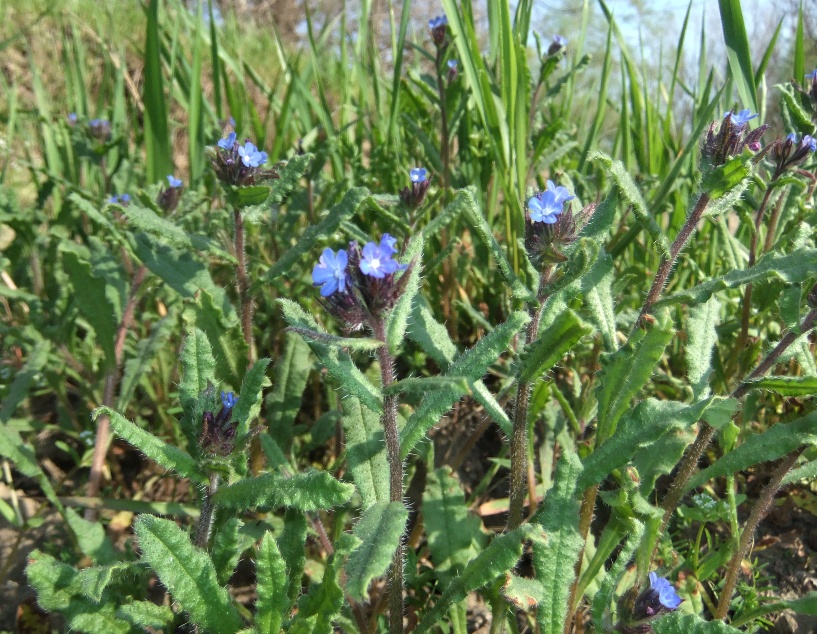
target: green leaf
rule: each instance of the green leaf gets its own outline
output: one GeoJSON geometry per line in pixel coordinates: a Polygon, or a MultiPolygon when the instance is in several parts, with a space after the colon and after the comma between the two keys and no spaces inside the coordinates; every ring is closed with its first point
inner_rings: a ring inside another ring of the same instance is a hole
{"type": "Polygon", "coordinates": [[[708,381],[712,369],[711,364],[713,350],[717,342],[717,333],[716,329],[720,322],[721,303],[714,297],[704,303],[690,308],[687,326],[687,332],[688,342],[685,348],[685,354],[688,370],[688,380],[692,388],[693,398],[696,400],[708,393],[708,381]]]}
{"type": "Polygon", "coordinates": [[[565,449],[559,462],[553,487],[548,491],[544,503],[533,518],[542,528],[546,536],[545,540],[533,543],[533,564],[537,579],[546,589],[537,611],[537,620],[543,634],[560,634],[563,630],[569,607],[570,580],[574,577],[574,567],[583,543],[579,528],[579,502],[576,496],[578,478],[582,473],[582,465],[577,455],[565,449]]]}
{"type": "Polygon", "coordinates": [[[721,277],[716,278],[659,300],[655,305],[657,307],[680,303],[693,305],[708,300],[714,293],[752,283],[770,280],[779,280],[789,284],[803,282],[817,276],[817,249],[798,249],[788,255],[770,253],[762,257],[756,265],[748,269],[734,270],[721,277]]]}
{"type": "Polygon", "coordinates": [[[583,322],[573,311],[568,309],[557,316],[554,322],[541,332],[535,341],[525,348],[522,357],[517,380],[522,383],[528,383],[540,377],[552,367],[585,335],[592,331],[591,327],[583,322]]]}
{"type": "Polygon", "coordinates": [[[457,348],[450,338],[444,325],[438,322],[425,302],[419,297],[418,301],[414,302],[413,309],[407,332],[409,337],[444,370],[452,363],[457,355],[457,348]]]}
{"type": "Polygon", "coordinates": [[[467,594],[495,581],[516,565],[522,553],[522,540],[528,538],[543,542],[547,538],[537,526],[526,524],[518,529],[498,536],[476,557],[470,561],[460,576],[456,577],[430,610],[426,612],[415,631],[420,634],[429,630],[435,625],[443,621],[448,610],[451,605],[466,598],[467,594]]]}
{"type": "Polygon", "coordinates": [[[190,455],[173,445],[168,444],[132,423],[110,408],[100,407],[93,411],[93,416],[95,420],[101,415],[109,415],[111,430],[139,450],[147,457],[166,469],[176,472],[183,477],[187,477],[196,482],[204,484],[208,482],[207,475],[200,471],[198,465],[190,455]]]}
{"type": "Polygon", "coordinates": [[[141,515],[137,520],[134,527],[143,559],[148,563],[174,598],[190,615],[192,621],[214,634],[233,634],[242,627],[242,620],[230,600],[228,592],[218,582],[215,568],[206,553],[194,547],[189,538],[174,522],[148,515],[141,515]]]}
{"type": "Polygon", "coordinates": [[[801,376],[797,377],[789,376],[771,376],[743,382],[755,389],[760,389],[772,391],[782,396],[809,396],[817,394],[817,376],[801,376]]]}
{"type": "Polygon", "coordinates": [[[364,337],[343,337],[313,330],[305,328],[291,326],[287,330],[299,334],[306,342],[317,342],[331,347],[345,349],[368,352],[376,350],[384,344],[377,339],[364,337]]]}
{"type": "MultiPolygon", "coordinates": [[[[522,310],[513,313],[490,333],[478,341],[474,347],[460,355],[449,367],[444,375],[450,377],[463,377],[471,382],[481,379],[489,367],[502,353],[516,334],[530,321],[530,317],[522,310]]],[[[459,397],[459,392],[449,389],[441,389],[426,396],[419,407],[408,420],[400,435],[401,457],[405,458],[423,437],[429,428],[436,424],[443,415],[459,397]]]]}
{"type": "Polygon", "coordinates": [[[469,512],[461,486],[449,467],[443,467],[429,473],[422,501],[422,509],[428,543],[435,576],[441,581],[441,589],[445,590],[452,581],[460,575],[470,561],[478,555],[487,540],[481,529],[482,523],[479,517],[469,512]]]}
{"type": "Polygon", "coordinates": [[[515,273],[495,238],[480,208],[476,194],[473,188],[462,190],[469,204],[465,207],[465,216],[490,252],[496,261],[500,273],[505,280],[514,297],[527,301],[535,301],[535,292],[525,286],[515,273]]]}
{"type": "Polygon", "coordinates": [[[104,591],[113,578],[115,573],[122,571],[129,570],[132,565],[122,562],[113,565],[99,566],[94,566],[80,570],[76,580],[81,586],[83,594],[98,603],[102,600],[104,591]]]}
{"type": "Polygon", "coordinates": [[[439,390],[447,390],[458,391],[461,395],[470,394],[470,388],[467,380],[463,377],[431,376],[430,377],[414,378],[409,378],[396,381],[390,385],[383,391],[385,395],[400,394],[409,394],[422,396],[432,391],[439,390]]]}
{"type": "Polygon", "coordinates": [[[169,631],[175,619],[175,615],[170,607],[162,605],[158,605],[150,601],[133,601],[133,602],[118,606],[116,609],[116,617],[121,620],[142,628],[151,628],[162,631],[169,631]]]}
{"type": "Polygon", "coordinates": [[[390,564],[404,532],[408,518],[408,511],[400,500],[393,502],[379,502],[365,510],[361,518],[353,529],[353,535],[361,542],[350,554],[345,567],[347,578],[346,590],[353,599],[368,601],[368,586],[373,579],[384,574],[390,564]]]}
{"type": "Polygon", "coordinates": [[[321,582],[311,586],[308,594],[302,597],[298,604],[298,613],[288,631],[294,634],[331,634],[335,633],[334,623],[341,610],[344,600],[344,594],[339,582],[342,569],[343,558],[348,552],[354,540],[349,534],[335,542],[335,552],[331,557],[324,571],[321,582]]]}
{"type": "Polygon", "coordinates": [[[147,177],[149,183],[155,183],[174,173],[170,151],[166,98],[163,85],[161,54],[159,12],[159,0],[151,0],[149,4],[144,5],[147,21],[144,61],[144,78],[142,99],[145,107],[144,115],[144,136],[146,149],[147,177]]]}
{"type": "Polygon", "coordinates": [[[420,288],[420,277],[422,272],[423,234],[416,234],[409,242],[404,253],[400,258],[407,263],[411,263],[411,269],[403,274],[410,276],[403,291],[396,304],[388,316],[386,327],[386,339],[391,353],[396,355],[402,345],[405,336],[409,318],[415,298],[420,288]]]}
{"type": "Polygon", "coordinates": [[[584,469],[579,480],[579,486],[581,490],[600,482],[612,471],[626,464],[640,448],[649,446],[667,433],[677,429],[686,429],[701,419],[729,419],[737,407],[737,400],[718,397],[710,397],[692,405],[688,405],[673,401],[660,401],[652,398],[643,400],[631,411],[627,412],[613,436],[606,441],[584,460],[584,469]]]}
{"type": "Polygon", "coordinates": [[[520,577],[510,572],[506,573],[506,581],[502,588],[502,595],[518,609],[525,611],[531,610],[537,606],[545,594],[544,586],[538,580],[520,577]]]}
{"type": "Polygon", "coordinates": [[[813,460],[795,469],[793,469],[785,476],[781,482],[781,486],[802,480],[809,480],[817,477],[817,460],[813,460]]]}
{"type": "Polygon", "coordinates": [[[334,507],[347,502],[354,492],[354,486],[337,480],[327,472],[310,469],[288,477],[273,472],[242,480],[234,484],[221,487],[213,497],[213,502],[231,508],[245,509],[259,507],[272,508],[282,506],[290,507],[305,511],[312,511],[334,507]]]}
{"type": "Polygon", "coordinates": [[[655,634],[739,634],[740,630],[730,627],[720,620],[706,621],[696,615],[677,612],[658,619],[652,623],[655,634]]]}
{"type": "MultiPolygon", "coordinates": [[[[358,368],[347,353],[339,351],[324,344],[313,341],[306,341],[320,361],[348,394],[356,397],[371,410],[380,413],[382,409],[382,395],[379,389],[374,386],[358,368]]],[[[289,324],[297,328],[302,328],[319,331],[316,322],[295,303],[289,300],[279,299],[279,303],[282,307],[285,318],[289,324]]]]}
{"type": "Polygon", "coordinates": [[[612,284],[614,279],[612,258],[606,253],[600,256],[590,273],[581,279],[581,288],[585,298],[583,307],[586,319],[598,329],[602,337],[606,352],[615,352],[617,348],[615,310],[612,291],[612,284]]]}
{"type": "Polygon", "coordinates": [[[343,416],[342,421],[346,442],[346,459],[355,484],[361,495],[363,508],[368,508],[376,503],[389,500],[389,472],[383,428],[379,415],[362,406],[359,400],[353,397],[342,399],[343,416]]]}
{"type": "Polygon", "coordinates": [[[606,574],[592,602],[592,611],[594,623],[605,623],[604,616],[605,612],[612,605],[616,589],[626,571],[627,566],[641,542],[644,532],[644,525],[636,519],[632,518],[627,521],[629,525],[626,542],[618,554],[615,562],[606,574]]]}
{"type": "Polygon", "coordinates": [[[48,362],[51,345],[47,340],[40,340],[29,353],[23,366],[15,372],[11,385],[6,388],[5,395],[0,406],[0,423],[7,423],[12,417],[20,404],[27,398],[32,384],[37,376],[41,372],[48,362]]]}
{"type": "Polygon", "coordinates": [[[205,333],[195,328],[189,331],[181,353],[182,376],[179,388],[179,398],[183,409],[188,412],[195,407],[200,394],[205,391],[208,387],[216,382],[214,373],[215,362],[209,341],[205,333]]]}
{"type": "Polygon", "coordinates": [[[776,424],[764,432],[751,435],[739,446],[719,459],[713,464],[691,478],[685,487],[685,491],[695,488],[714,478],[736,473],[756,464],[778,459],[804,444],[817,444],[817,411],[792,422],[776,424]]]}
{"type": "Polygon", "coordinates": [[[311,365],[308,346],[300,337],[293,333],[285,333],[283,349],[273,368],[273,386],[266,399],[266,408],[268,419],[268,429],[270,434],[282,448],[289,448],[293,433],[292,428],[296,417],[299,412],[311,365]]]}
{"type": "Polygon", "coordinates": [[[750,161],[753,155],[747,152],[745,155],[741,154],[732,158],[722,165],[706,170],[701,183],[701,189],[709,195],[712,200],[717,200],[737,186],[748,177],[751,171],[750,161]]]}
{"type": "Polygon", "coordinates": [[[126,410],[140,382],[150,375],[150,370],[153,360],[158,352],[165,347],[166,343],[174,323],[167,315],[154,325],[148,338],[140,340],[137,344],[135,356],[128,359],[125,363],[123,375],[120,383],[116,409],[120,411],[126,410]]]}
{"type": "Polygon", "coordinates": [[[265,374],[271,359],[263,358],[256,361],[244,377],[242,384],[238,401],[234,407],[232,419],[238,423],[236,436],[241,439],[249,432],[250,422],[257,418],[260,412],[263,388],[270,384],[265,374]]]}
{"type": "Polygon", "coordinates": [[[589,154],[589,160],[597,160],[605,165],[613,178],[621,196],[632,208],[637,219],[648,232],[657,246],[661,249],[663,254],[670,254],[670,245],[667,238],[648,209],[646,203],[637,188],[629,172],[621,161],[613,159],[600,151],[594,151],[589,154]]]}
{"type": "Polygon", "coordinates": [[[95,563],[104,565],[116,561],[117,554],[112,543],[108,538],[101,523],[88,521],[83,518],[71,507],[65,509],[65,518],[67,523],[77,540],[80,551],[95,563]]]}
{"type": "Polygon", "coordinates": [[[289,196],[293,192],[297,189],[302,179],[311,165],[314,155],[306,153],[293,156],[282,167],[278,167],[277,170],[279,177],[270,182],[270,193],[266,203],[270,205],[282,204],[289,196]]]}
{"type": "Polygon", "coordinates": [[[285,510],[284,521],[284,527],[277,540],[277,545],[287,565],[289,582],[287,593],[289,600],[289,607],[291,607],[301,592],[303,572],[306,559],[305,554],[305,542],[307,534],[307,522],[304,513],[292,508],[285,510]]]}
{"type": "Polygon", "coordinates": [[[596,392],[598,403],[598,418],[597,447],[614,434],[620,417],[630,408],[630,401],[638,393],[651,377],[654,368],[663,355],[664,349],[672,338],[674,330],[671,320],[661,319],[659,323],[645,330],[637,329],[630,338],[627,344],[614,353],[602,355],[602,369],[598,376],[598,385],[596,392]]]}
{"type": "Polygon", "coordinates": [[[271,190],[269,186],[261,185],[256,185],[252,186],[224,186],[225,196],[228,203],[232,208],[242,210],[247,207],[261,205],[267,201],[271,190]]]}
{"type": "Polygon", "coordinates": [[[369,191],[363,187],[357,187],[349,190],[341,201],[330,209],[327,216],[316,225],[309,226],[300,236],[297,243],[282,255],[263,277],[265,281],[273,280],[290,271],[295,262],[303,255],[312,251],[320,240],[330,237],[338,228],[342,222],[351,218],[364,204],[368,204],[371,198],[369,191]]]}
{"type": "Polygon", "coordinates": [[[231,517],[218,528],[212,541],[212,548],[211,557],[217,576],[219,584],[226,585],[233,574],[237,565],[241,554],[246,548],[241,537],[240,531],[243,525],[242,521],[235,517],[231,517]]]}
{"type": "Polygon", "coordinates": [[[287,594],[289,587],[286,564],[277,545],[270,532],[266,532],[256,551],[255,563],[257,573],[255,626],[260,634],[280,634],[282,623],[290,607],[290,602],[287,594]]]}
{"type": "Polygon", "coordinates": [[[150,208],[132,203],[122,209],[135,229],[149,233],[162,239],[175,248],[209,252],[223,260],[234,264],[238,263],[236,258],[223,249],[216,243],[200,235],[189,234],[176,224],[158,215],[150,208]]]}
{"type": "Polygon", "coordinates": [[[741,626],[763,615],[784,610],[791,610],[797,613],[813,616],[817,616],[817,592],[811,592],[800,598],[794,599],[774,599],[770,601],[765,597],[762,605],[745,611],[731,623],[736,627],[741,626]]]}
{"type": "Polygon", "coordinates": [[[740,0],[719,0],[719,6],[724,39],[727,49],[727,56],[732,77],[735,83],[744,106],[755,112],[760,111],[748,38],[744,23],[740,0]]]}
{"type": "Polygon", "coordinates": [[[204,332],[213,348],[214,358],[216,362],[215,374],[231,384],[237,385],[245,372],[247,361],[247,346],[243,336],[239,322],[235,313],[223,313],[221,309],[214,301],[209,291],[201,290],[195,299],[184,308],[182,315],[188,329],[195,328],[204,332]]]}

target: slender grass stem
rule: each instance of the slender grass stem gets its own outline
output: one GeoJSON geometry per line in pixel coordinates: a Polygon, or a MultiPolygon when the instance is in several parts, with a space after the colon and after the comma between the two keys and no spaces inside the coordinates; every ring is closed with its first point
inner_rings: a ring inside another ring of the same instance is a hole
{"type": "MultiPolygon", "coordinates": [[[[125,340],[133,322],[137,300],[137,296],[145,277],[147,270],[145,265],[140,265],[134,273],[127,301],[115,335],[114,344],[114,361],[112,366],[106,374],[102,405],[106,407],[113,407],[116,394],[116,389],[123,361],[125,340]]],[[[87,497],[97,497],[100,493],[105,462],[110,441],[110,421],[108,416],[104,415],[98,418],[96,435],[87,489],[87,497]]],[[[98,515],[98,509],[89,507],[84,514],[85,519],[89,521],[95,521],[98,515]]]]}
{"type": "Polygon", "coordinates": [[[783,479],[795,463],[806,447],[802,446],[786,456],[777,468],[755,504],[741,534],[737,549],[729,563],[724,585],[715,615],[715,619],[726,619],[742,561],[749,551],[756,529],[760,522],[766,515],[783,479]]]}
{"type": "MultiPolygon", "coordinates": [[[[395,395],[384,395],[382,422],[384,431],[390,475],[390,502],[403,501],[403,465],[400,455],[397,421],[397,401],[395,395]]],[[[394,555],[389,573],[389,634],[402,634],[403,630],[404,601],[403,596],[403,574],[404,542],[405,536],[402,535],[394,555]]],[[[385,325],[382,319],[375,319],[374,336],[384,344],[378,350],[381,373],[381,382],[384,389],[394,382],[394,361],[390,353],[386,342],[385,325]]]]}

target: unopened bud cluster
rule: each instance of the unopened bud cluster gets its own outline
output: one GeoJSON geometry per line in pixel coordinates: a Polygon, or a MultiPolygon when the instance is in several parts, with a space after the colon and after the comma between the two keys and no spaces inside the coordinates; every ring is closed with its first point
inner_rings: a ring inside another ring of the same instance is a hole
{"type": "Polygon", "coordinates": [[[260,167],[268,161],[268,154],[260,150],[247,138],[243,145],[237,142],[235,132],[231,132],[226,138],[220,140],[216,147],[208,148],[211,163],[218,178],[224,185],[233,186],[244,186],[253,185],[279,176],[274,169],[264,169],[260,167]]]}
{"type": "Polygon", "coordinates": [[[226,393],[222,391],[221,395],[222,407],[216,415],[211,411],[205,411],[202,420],[202,428],[200,443],[203,449],[209,453],[222,456],[227,456],[231,454],[235,447],[236,432],[238,423],[231,420],[233,411],[238,399],[233,392],[226,393]]]}
{"type": "Polygon", "coordinates": [[[769,154],[775,163],[775,177],[779,177],[785,171],[801,164],[809,158],[817,149],[817,141],[811,135],[805,135],[801,138],[795,133],[790,133],[785,140],[776,143],[769,154]]]}
{"type": "Polygon", "coordinates": [[[410,182],[410,186],[405,188],[399,192],[399,196],[404,205],[411,209],[415,209],[423,202],[430,183],[426,168],[418,167],[410,170],[409,174],[410,182]]]}
{"type": "Polygon", "coordinates": [[[575,198],[564,186],[557,186],[548,179],[546,189],[527,200],[526,228],[525,239],[526,250],[535,264],[555,264],[567,260],[562,250],[575,241],[584,225],[588,222],[595,209],[595,204],[588,205],[577,214],[570,213],[570,205],[566,210],[564,205],[575,198]]]}
{"type": "Polygon", "coordinates": [[[702,149],[702,159],[711,166],[716,167],[724,164],[732,157],[742,153],[745,148],[753,152],[757,152],[761,149],[760,140],[768,125],[764,124],[753,130],[749,130],[748,122],[759,115],[753,114],[747,108],[737,113],[731,111],[724,113],[724,117],[718,127],[718,122],[713,122],[707,132],[702,149]]]}

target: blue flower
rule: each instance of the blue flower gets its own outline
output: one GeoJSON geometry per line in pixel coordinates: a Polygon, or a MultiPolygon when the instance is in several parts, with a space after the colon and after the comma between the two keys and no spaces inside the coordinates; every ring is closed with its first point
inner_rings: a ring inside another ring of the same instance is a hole
{"type": "Polygon", "coordinates": [[[121,204],[122,203],[126,204],[130,202],[131,198],[130,194],[124,193],[119,196],[119,200],[121,204]]]}
{"type": "Polygon", "coordinates": [[[182,187],[183,183],[181,179],[176,178],[172,175],[168,175],[167,178],[170,187],[173,188],[178,188],[182,187]]]}
{"type": "Polygon", "coordinates": [[[259,151],[254,144],[247,140],[244,145],[238,148],[238,153],[241,158],[244,165],[248,167],[257,167],[266,162],[268,157],[266,152],[259,151]]]}
{"type": "Polygon", "coordinates": [[[116,204],[118,203],[120,199],[118,195],[112,195],[108,200],[109,205],[110,204],[116,204]]]}
{"type": "Polygon", "coordinates": [[[447,65],[450,69],[456,71],[458,67],[458,60],[454,59],[450,59],[449,61],[448,59],[447,65]]]}
{"type": "Polygon", "coordinates": [[[805,75],[806,80],[807,79],[814,80],[817,76],[817,69],[816,69],[811,72],[805,75]]]}
{"type": "Polygon", "coordinates": [[[427,169],[420,167],[416,167],[418,168],[411,169],[409,175],[412,183],[419,183],[423,182],[427,180],[427,169]]]}
{"type": "Polygon", "coordinates": [[[78,118],[77,113],[73,112],[67,115],[68,122],[73,125],[77,122],[78,118]]]}
{"type": "Polygon", "coordinates": [[[749,109],[744,109],[737,113],[730,111],[724,113],[724,118],[731,117],[732,124],[739,128],[743,127],[747,122],[759,116],[757,113],[753,114],[749,109]]]}
{"type": "Polygon", "coordinates": [[[792,132],[787,135],[786,139],[792,143],[795,144],[799,141],[797,141],[797,137],[798,135],[796,133],[792,132]]]}
{"type": "Polygon", "coordinates": [[[567,46],[568,42],[568,40],[564,37],[560,35],[554,35],[552,42],[554,43],[552,44],[561,48],[567,46]]]}
{"type": "Polygon", "coordinates": [[[448,24],[447,18],[444,14],[436,17],[429,20],[429,29],[433,30],[440,27],[443,27],[448,24]]]}
{"type": "Polygon", "coordinates": [[[321,286],[321,296],[328,297],[338,290],[345,293],[347,281],[348,282],[346,269],[348,264],[348,256],[346,250],[340,249],[336,255],[330,248],[325,248],[317,264],[313,267],[312,277],[314,286],[321,286]]]}
{"type": "Polygon", "coordinates": [[[814,138],[809,135],[805,135],[802,140],[801,143],[804,147],[808,147],[811,152],[817,151],[817,142],[814,138]]]}
{"type": "Polygon", "coordinates": [[[546,224],[555,224],[557,221],[557,216],[563,212],[563,207],[564,203],[574,198],[569,193],[566,187],[560,186],[556,186],[550,179],[547,183],[547,189],[538,195],[528,200],[527,204],[531,221],[536,222],[542,222],[546,224]]]}
{"type": "Polygon", "coordinates": [[[652,571],[649,575],[651,589],[657,593],[660,604],[665,608],[672,610],[676,609],[680,605],[683,600],[679,597],[671,583],[667,579],[660,577],[652,571]]]}
{"type": "Polygon", "coordinates": [[[231,132],[227,138],[218,141],[218,146],[225,150],[231,150],[235,144],[236,140],[236,132],[231,132]]]}
{"type": "Polygon", "coordinates": [[[225,410],[232,410],[237,403],[238,399],[233,392],[226,392],[222,391],[221,394],[222,404],[225,410]]]}
{"type": "Polygon", "coordinates": [[[362,258],[360,264],[360,268],[363,273],[368,276],[380,279],[399,270],[407,268],[405,265],[401,265],[392,259],[392,255],[396,252],[392,246],[397,242],[388,234],[384,234],[379,245],[373,242],[366,243],[362,250],[362,258]]]}

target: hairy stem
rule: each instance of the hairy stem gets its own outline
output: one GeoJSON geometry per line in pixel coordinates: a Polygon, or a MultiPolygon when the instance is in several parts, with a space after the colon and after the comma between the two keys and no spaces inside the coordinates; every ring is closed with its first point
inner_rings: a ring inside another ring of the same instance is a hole
{"type": "Polygon", "coordinates": [[[247,354],[248,362],[252,363],[254,357],[252,329],[252,303],[249,296],[249,283],[246,269],[245,236],[243,217],[239,208],[234,208],[234,215],[235,228],[234,247],[238,263],[236,269],[237,287],[241,309],[241,322],[244,339],[247,346],[247,354]]]}
{"type": "Polygon", "coordinates": [[[220,476],[214,473],[210,475],[210,482],[208,487],[204,494],[200,514],[198,521],[196,530],[195,543],[198,547],[206,551],[212,529],[215,507],[212,498],[217,491],[220,483],[220,476]]]}
{"type": "Polygon", "coordinates": [[[742,561],[749,551],[756,529],[760,522],[766,515],[783,479],[795,463],[806,447],[802,446],[786,456],[776,470],[753,507],[739,540],[738,547],[729,564],[715,617],[722,620],[726,618],[742,561]]]}
{"type": "MultiPolygon", "coordinates": [[[[399,438],[397,423],[397,400],[395,395],[384,395],[382,422],[384,431],[390,475],[390,502],[403,501],[403,464],[400,457],[399,438]]],[[[405,536],[401,536],[389,573],[389,634],[402,634],[404,609],[403,590],[403,574],[404,540],[405,536]]],[[[388,349],[385,331],[385,325],[382,319],[375,319],[374,336],[384,344],[377,350],[380,364],[382,388],[386,388],[394,382],[394,361],[388,349]]]]}
{"type": "Polygon", "coordinates": [[[648,293],[637,320],[635,328],[642,323],[644,317],[650,313],[653,305],[658,299],[666,284],[670,273],[680,253],[703,215],[710,201],[709,194],[702,193],[691,213],[670,247],[670,253],[662,255],[662,259],[652,285],[648,293]]]}
{"type": "MultiPolygon", "coordinates": [[[[716,430],[705,421],[701,421],[701,428],[697,437],[690,449],[686,452],[676,475],[663,502],[664,513],[659,534],[664,532],[671,516],[679,504],[688,481],[696,471],[698,462],[700,458],[714,436],[716,430]]],[[[731,397],[738,399],[742,398],[751,388],[750,381],[763,375],[771,369],[777,360],[799,335],[811,330],[817,320],[817,308],[813,308],[802,321],[797,331],[790,330],[785,334],[774,348],[736,389],[732,392],[731,397]]]]}
{"type": "MultiPolygon", "coordinates": [[[[115,334],[114,347],[114,361],[112,366],[106,374],[102,405],[109,408],[114,406],[117,385],[123,360],[125,340],[134,318],[138,292],[144,280],[147,270],[145,265],[140,265],[134,274],[129,293],[121,319],[115,334]]],[[[100,493],[105,461],[110,440],[110,422],[108,416],[104,415],[98,418],[96,435],[87,489],[87,497],[97,497],[100,493]]],[[[99,509],[88,507],[83,515],[87,521],[96,521],[99,509]]]]}

